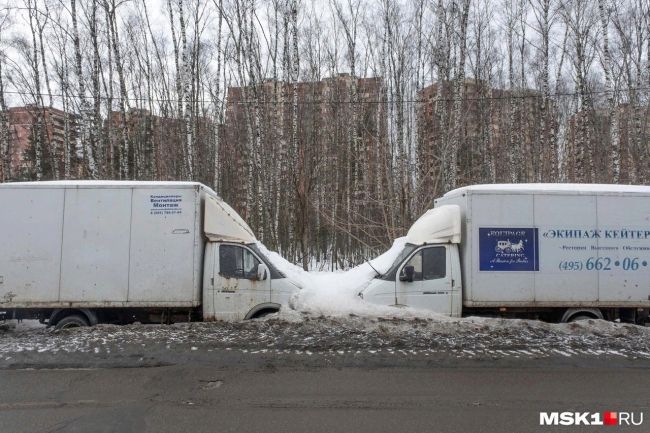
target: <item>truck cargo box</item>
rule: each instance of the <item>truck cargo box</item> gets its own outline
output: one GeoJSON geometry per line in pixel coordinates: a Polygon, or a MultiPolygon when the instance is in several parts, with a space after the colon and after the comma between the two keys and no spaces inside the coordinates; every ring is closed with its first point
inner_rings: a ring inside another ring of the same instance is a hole
{"type": "Polygon", "coordinates": [[[193,307],[201,304],[201,278],[204,237],[201,228],[201,201],[213,192],[199,183],[187,182],[99,182],[49,182],[5,184],[0,185],[0,306],[6,308],[111,307],[145,307],[156,306],[193,307]]]}
{"type": "Polygon", "coordinates": [[[451,204],[460,205],[462,216],[461,262],[463,278],[463,306],[470,307],[518,306],[523,307],[584,306],[604,307],[611,306],[650,307],[650,187],[603,185],[529,185],[482,185],[462,188],[449,192],[435,202],[436,207],[451,204]]]}

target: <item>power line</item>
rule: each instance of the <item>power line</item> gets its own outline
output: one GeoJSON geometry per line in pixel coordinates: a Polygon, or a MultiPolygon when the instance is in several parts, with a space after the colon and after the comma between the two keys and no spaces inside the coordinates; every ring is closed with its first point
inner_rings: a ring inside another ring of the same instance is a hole
{"type": "MultiPolygon", "coordinates": [[[[450,102],[454,102],[455,98],[444,98],[436,99],[435,97],[428,99],[409,99],[397,100],[393,99],[365,100],[352,101],[348,100],[306,100],[298,101],[298,105],[343,104],[388,104],[407,103],[450,102]]],[[[540,99],[545,96],[540,93],[513,94],[509,93],[508,95],[494,96],[484,96],[468,98],[462,96],[461,101],[517,100],[520,99],[540,99]]],[[[262,98],[258,100],[240,100],[227,102],[228,104],[247,105],[278,105],[283,104],[288,105],[293,104],[293,100],[288,99],[284,101],[280,100],[270,100],[262,98]]],[[[608,90],[592,90],[594,91],[576,92],[557,92],[548,95],[548,98],[571,97],[583,95],[590,95],[607,94],[608,90]]],[[[50,94],[44,93],[37,93],[18,91],[9,91],[5,90],[3,93],[23,96],[64,98],[66,95],[54,93],[50,94]]],[[[135,97],[126,97],[127,102],[128,101],[170,103],[172,102],[177,103],[179,99],[135,97]]],[[[649,91],[650,87],[638,87],[621,90],[611,91],[616,94],[623,92],[638,91],[649,91]]],[[[89,99],[94,99],[95,97],[91,95],[67,95],[68,98],[89,99]]],[[[192,102],[207,103],[211,103],[216,100],[210,99],[193,99],[192,102]]],[[[495,89],[505,92],[521,92],[521,90],[495,89]]],[[[98,99],[105,101],[110,98],[101,94],[98,99]]],[[[112,97],[111,100],[120,101],[120,97],[112,97]]]]}

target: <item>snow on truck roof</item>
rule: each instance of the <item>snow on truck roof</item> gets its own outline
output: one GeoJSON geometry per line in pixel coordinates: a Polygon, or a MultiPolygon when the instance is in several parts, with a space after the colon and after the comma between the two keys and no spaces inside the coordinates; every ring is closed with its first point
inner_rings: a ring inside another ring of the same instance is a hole
{"type": "Polygon", "coordinates": [[[459,205],[444,205],[429,210],[424,214],[412,225],[407,234],[406,239],[408,243],[418,245],[438,243],[460,243],[461,239],[461,214],[459,205]]]}
{"type": "Polygon", "coordinates": [[[640,185],[597,184],[557,183],[524,183],[520,184],[484,184],[467,186],[455,189],[446,193],[443,197],[449,197],[458,195],[469,192],[498,193],[549,193],[549,192],[582,194],[589,193],[615,193],[650,194],[650,186],[640,185]]]}

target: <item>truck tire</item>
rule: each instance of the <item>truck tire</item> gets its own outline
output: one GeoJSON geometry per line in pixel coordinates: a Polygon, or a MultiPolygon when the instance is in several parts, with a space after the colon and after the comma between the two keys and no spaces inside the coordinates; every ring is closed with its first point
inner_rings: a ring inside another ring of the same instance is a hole
{"type": "Polygon", "coordinates": [[[56,323],[54,329],[56,330],[67,329],[76,327],[89,326],[89,322],[84,316],[77,314],[73,314],[64,317],[56,323]]]}
{"type": "Polygon", "coordinates": [[[561,319],[560,318],[560,323],[564,323],[573,322],[580,320],[597,319],[603,320],[604,318],[601,310],[596,308],[568,308],[564,313],[561,319]]]}
{"type": "Polygon", "coordinates": [[[585,321],[586,320],[594,319],[595,318],[588,315],[583,315],[579,314],[570,318],[569,322],[585,321]]]}

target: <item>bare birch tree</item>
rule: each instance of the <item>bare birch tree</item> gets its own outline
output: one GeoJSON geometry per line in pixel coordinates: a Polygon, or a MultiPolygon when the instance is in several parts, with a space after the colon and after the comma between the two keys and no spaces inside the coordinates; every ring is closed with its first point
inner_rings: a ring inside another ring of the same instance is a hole
{"type": "Polygon", "coordinates": [[[454,83],[454,105],[453,109],[454,123],[453,137],[449,151],[449,165],[446,169],[445,178],[445,189],[450,190],[456,188],[458,166],[457,162],[458,152],[461,144],[462,136],[462,102],[464,87],[468,18],[470,7],[470,0],[463,0],[460,7],[457,18],[458,22],[458,27],[457,44],[459,48],[458,63],[456,69],[456,75],[454,83]]]}
{"type": "Polygon", "coordinates": [[[598,0],[598,5],[602,36],[602,54],[603,58],[602,63],[605,79],[604,87],[608,103],[609,129],[609,140],[611,164],[612,180],[614,183],[618,183],[620,178],[620,159],[619,116],[617,104],[617,99],[613,89],[612,66],[612,60],[609,45],[609,19],[610,9],[607,0],[598,0]]]}
{"type": "Polygon", "coordinates": [[[70,0],[70,11],[72,19],[72,33],[74,52],[74,59],[75,71],[77,82],[77,96],[79,99],[81,117],[78,135],[77,147],[82,150],[85,168],[87,170],[88,176],[92,179],[96,178],[96,163],[91,144],[89,127],[90,121],[89,117],[92,113],[90,105],[86,96],[85,85],[82,62],[82,55],[77,13],[76,0],[70,0]]]}

